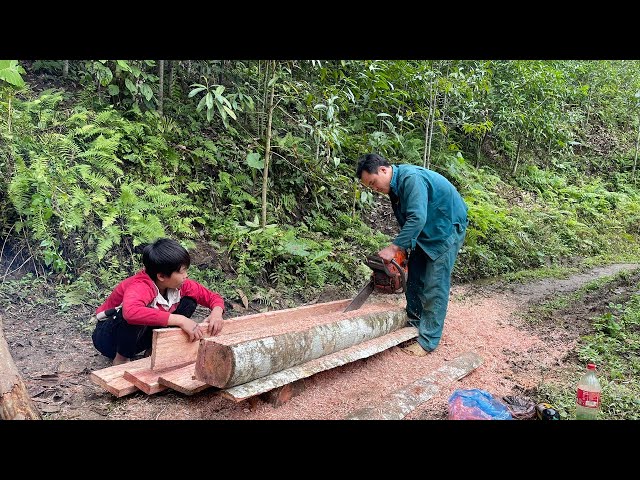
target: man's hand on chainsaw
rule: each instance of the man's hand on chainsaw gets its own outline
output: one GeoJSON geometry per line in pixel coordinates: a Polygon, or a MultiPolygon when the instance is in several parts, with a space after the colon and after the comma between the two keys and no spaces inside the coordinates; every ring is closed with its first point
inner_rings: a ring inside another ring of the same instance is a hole
{"type": "Polygon", "coordinates": [[[382,258],[385,263],[390,263],[391,261],[395,256],[398,251],[402,250],[401,248],[396,245],[392,243],[388,246],[378,252],[378,256],[382,258]]]}

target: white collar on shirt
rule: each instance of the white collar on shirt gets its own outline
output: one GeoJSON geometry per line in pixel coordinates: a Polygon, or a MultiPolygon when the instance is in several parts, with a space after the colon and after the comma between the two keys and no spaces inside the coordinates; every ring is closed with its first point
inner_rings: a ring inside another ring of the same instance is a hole
{"type": "Polygon", "coordinates": [[[179,289],[171,288],[167,289],[167,300],[160,294],[159,290],[156,285],[157,295],[151,305],[152,308],[156,308],[156,305],[159,304],[163,305],[167,310],[173,305],[179,303],[181,298],[179,289]]]}

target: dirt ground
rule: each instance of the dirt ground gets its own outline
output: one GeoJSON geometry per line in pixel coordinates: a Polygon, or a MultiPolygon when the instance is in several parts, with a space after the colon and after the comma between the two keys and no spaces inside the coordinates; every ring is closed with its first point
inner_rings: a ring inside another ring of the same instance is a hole
{"type": "MultiPolygon", "coordinates": [[[[14,360],[35,403],[45,419],[105,420],[109,419],[170,420],[202,419],[211,420],[289,420],[298,419],[337,420],[389,393],[427,375],[465,351],[477,352],[484,362],[467,377],[447,385],[439,393],[406,416],[407,420],[438,420],[447,418],[447,399],[456,388],[481,388],[499,397],[507,395],[527,395],[535,398],[536,388],[542,380],[564,381],[565,369],[574,363],[576,340],[589,329],[589,319],[603,311],[609,303],[616,302],[636,291],[640,272],[637,264],[617,264],[598,268],[563,279],[548,279],[525,283],[474,283],[453,285],[443,338],[438,348],[425,357],[411,357],[395,347],[370,357],[306,378],[304,391],[277,408],[261,400],[251,407],[248,401],[237,403],[206,390],[190,397],[169,389],[152,396],[139,392],[117,399],[90,381],[89,372],[109,366],[110,362],[93,348],[87,321],[93,313],[90,309],[76,309],[63,315],[47,304],[34,305],[20,290],[0,302],[0,313],[4,320],[4,333],[14,360]],[[635,270],[632,281],[618,282],[595,294],[587,295],[579,305],[553,314],[537,322],[527,321],[526,314],[535,304],[575,290],[594,279],[615,274],[622,270],[635,270]]],[[[318,300],[322,302],[342,298],[339,292],[329,292],[318,300]]],[[[207,312],[198,308],[196,317],[203,318],[207,312]]],[[[402,296],[388,296],[399,303],[403,302],[402,296]]],[[[230,311],[228,316],[237,316],[240,312],[230,311]]]]}

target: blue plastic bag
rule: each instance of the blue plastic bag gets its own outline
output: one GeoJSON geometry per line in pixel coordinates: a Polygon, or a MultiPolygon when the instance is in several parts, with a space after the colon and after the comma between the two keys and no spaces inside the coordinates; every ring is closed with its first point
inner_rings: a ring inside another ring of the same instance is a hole
{"type": "Polygon", "coordinates": [[[454,420],[511,420],[512,416],[507,406],[492,396],[489,392],[479,389],[462,390],[458,389],[453,392],[448,401],[449,409],[449,413],[448,418],[454,420]]]}

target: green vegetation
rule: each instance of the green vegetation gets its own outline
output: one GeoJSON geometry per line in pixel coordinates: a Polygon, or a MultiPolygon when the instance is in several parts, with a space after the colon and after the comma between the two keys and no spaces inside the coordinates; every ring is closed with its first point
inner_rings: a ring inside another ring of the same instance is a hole
{"type": "Polygon", "coordinates": [[[538,396],[553,404],[558,410],[563,419],[575,419],[575,389],[587,363],[592,362],[597,365],[597,373],[602,389],[602,408],[598,418],[611,420],[620,419],[640,419],[640,385],[636,380],[640,372],[640,294],[637,290],[638,274],[633,275],[626,271],[620,274],[595,280],[569,295],[559,297],[538,307],[533,316],[540,321],[555,321],[563,309],[570,310],[572,304],[577,304],[583,301],[586,294],[605,295],[607,289],[613,289],[619,285],[629,287],[636,292],[621,303],[608,303],[604,312],[589,319],[589,332],[580,338],[576,351],[576,360],[562,382],[552,381],[543,382],[538,388],[538,396]]]}
{"type": "Polygon", "coordinates": [[[230,297],[238,287],[256,301],[269,292],[301,300],[312,298],[327,284],[354,290],[361,283],[362,259],[390,239],[362,221],[374,203],[371,193],[361,190],[354,178],[355,160],[366,151],[378,151],[392,160],[426,165],[446,175],[458,186],[469,206],[470,228],[454,277],[469,280],[547,267],[558,274],[567,258],[617,256],[638,258],[640,199],[635,185],[640,61],[157,61],[146,60],[50,61],[3,61],[0,65],[0,145],[2,239],[12,247],[6,253],[22,250],[10,272],[25,262],[37,277],[52,273],[55,281],[76,286],[80,297],[134,271],[139,266],[138,247],[162,235],[173,236],[189,247],[212,253],[214,258],[197,273],[230,297]]]}
{"type": "Polygon", "coordinates": [[[580,269],[574,268],[558,266],[552,266],[550,267],[542,267],[529,270],[523,270],[506,274],[500,277],[503,281],[510,282],[523,282],[543,278],[566,278],[580,269]]]}
{"type": "MultiPolygon", "coordinates": [[[[14,275],[31,272],[19,280],[23,290],[52,284],[57,307],[95,306],[115,283],[138,269],[140,246],[160,236],[173,236],[193,252],[192,276],[236,303],[245,298],[256,307],[284,307],[310,301],[331,285],[346,293],[356,291],[367,274],[363,259],[391,239],[366,220],[376,201],[354,178],[356,159],[373,150],[393,161],[424,165],[443,174],[457,186],[469,206],[470,227],[454,272],[457,282],[498,276],[513,281],[565,275],[582,268],[617,261],[640,260],[640,193],[637,187],[637,163],[640,134],[640,61],[546,60],[324,61],[220,60],[2,60],[0,70],[0,293],[15,290],[14,275]]],[[[631,303],[611,312],[626,337],[614,340],[627,347],[632,341],[631,303]]],[[[611,367],[607,375],[630,375],[635,367],[611,367]]],[[[606,365],[615,363],[592,346],[606,365]]],[[[560,299],[548,309],[565,306],[560,299]]]]}

